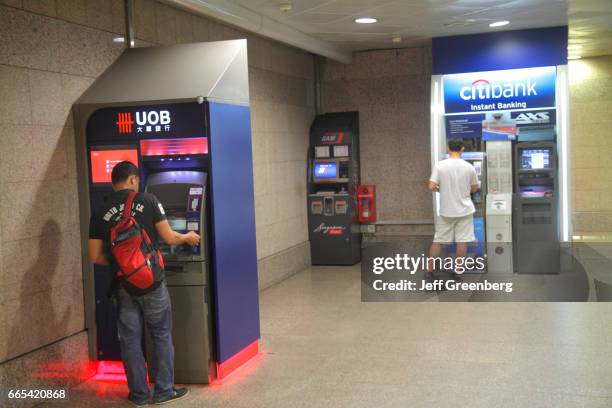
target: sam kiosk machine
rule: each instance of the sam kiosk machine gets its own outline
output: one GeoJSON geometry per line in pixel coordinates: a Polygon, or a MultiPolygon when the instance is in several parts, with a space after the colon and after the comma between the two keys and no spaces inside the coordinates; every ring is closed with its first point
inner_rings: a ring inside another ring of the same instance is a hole
{"type": "MultiPolygon", "coordinates": [[[[173,313],[173,339],[175,347],[175,379],[177,383],[207,383],[216,378],[223,378],[258,353],[259,336],[258,284],[255,228],[246,40],[238,40],[164,47],[128,49],[80,98],[74,108],[81,222],[82,247],[87,248],[89,216],[111,192],[110,175],[115,163],[128,159],[138,166],[142,183],[141,190],[154,194],[162,204],[171,227],[179,232],[196,231],[202,238],[199,246],[180,245],[171,247],[159,242],[166,266],[167,276],[166,282],[171,298],[173,313]],[[172,83],[171,89],[159,85],[164,83],[172,83]]],[[[84,249],[83,256],[87,322],[91,359],[100,361],[121,360],[116,325],[116,311],[106,293],[112,276],[107,266],[91,264],[84,249]]],[[[145,347],[150,353],[150,343],[145,340],[145,347]]]]}
{"type": "Polygon", "coordinates": [[[308,218],[312,265],[353,265],[361,260],[361,234],[357,214],[357,204],[356,195],[359,182],[359,119],[358,112],[346,112],[342,113],[329,113],[317,116],[311,127],[308,172],[308,218]]]}

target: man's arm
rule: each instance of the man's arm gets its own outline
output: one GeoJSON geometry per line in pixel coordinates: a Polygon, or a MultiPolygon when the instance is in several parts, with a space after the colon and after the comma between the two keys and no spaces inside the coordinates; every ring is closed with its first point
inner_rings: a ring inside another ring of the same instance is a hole
{"type": "Polygon", "coordinates": [[[475,168],[472,167],[471,184],[471,189],[470,191],[472,194],[477,192],[480,186],[480,183],[479,183],[477,174],[475,168]]]}
{"type": "Polygon", "coordinates": [[[438,165],[434,166],[433,170],[428,182],[428,191],[433,193],[434,192],[438,192],[439,190],[439,176],[438,165]]]}
{"type": "Polygon", "coordinates": [[[163,220],[156,223],[155,227],[159,235],[162,239],[167,245],[177,245],[185,243],[192,246],[199,244],[200,240],[200,236],[194,232],[192,230],[186,234],[182,234],[175,231],[171,228],[167,220],[163,220]]]}
{"type": "Polygon", "coordinates": [[[103,246],[103,241],[99,239],[89,239],[88,246],[89,256],[91,261],[95,264],[108,265],[109,263],[104,253],[103,246]]]}
{"type": "Polygon", "coordinates": [[[439,185],[435,182],[431,180],[429,180],[428,183],[428,191],[433,193],[439,191],[439,185]]]}

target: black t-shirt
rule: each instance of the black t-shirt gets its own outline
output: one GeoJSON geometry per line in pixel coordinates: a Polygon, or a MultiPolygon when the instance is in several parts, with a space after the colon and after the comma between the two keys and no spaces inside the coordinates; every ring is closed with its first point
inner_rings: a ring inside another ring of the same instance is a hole
{"type": "MultiPolygon", "coordinates": [[[[127,189],[113,192],[93,215],[90,221],[89,234],[89,239],[99,239],[104,241],[107,246],[110,238],[110,229],[119,221],[123,214],[123,208],[131,190],[127,189]]],[[[153,243],[156,244],[158,240],[158,234],[154,224],[167,219],[162,205],[154,195],[146,193],[139,193],[134,200],[132,207],[132,215],[147,232],[153,243]]]]}

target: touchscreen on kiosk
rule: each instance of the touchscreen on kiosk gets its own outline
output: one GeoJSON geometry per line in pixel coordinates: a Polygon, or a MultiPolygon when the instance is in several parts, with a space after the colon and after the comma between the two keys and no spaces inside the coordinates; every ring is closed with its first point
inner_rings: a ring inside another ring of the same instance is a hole
{"type": "Polygon", "coordinates": [[[337,163],[333,162],[315,162],[314,169],[314,177],[317,179],[333,179],[337,178],[337,163]]]}
{"type": "MultiPolygon", "coordinates": [[[[178,258],[186,256],[192,256],[194,253],[193,248],[186,244],[172,245],[165,244],[159,236],[158,246],[163,255],[168,257],[168,260],[172,260],[178,258]]],[[[180,233],[188,233],[186,213],[183,211],[178,211],[166,208],[167,221],[172,229],[173,230],[180,233]]]]}
{"type": "Polygon", "coordinates": [[[130,161],[138,167],[138,153],[137,149],[127,148],[119,148],[115,149],[107,149],[91,150],[90,154],[91,164],[91,171],[92,183],[112,183],[111,174],[115,165],[123,161],[130,161]]]}
{"type": "Polygon", "coordinates": [[[546,169],[550,168],[550,149],[523,149],[521,155],[521,163],[523,169],[546,169]]]}

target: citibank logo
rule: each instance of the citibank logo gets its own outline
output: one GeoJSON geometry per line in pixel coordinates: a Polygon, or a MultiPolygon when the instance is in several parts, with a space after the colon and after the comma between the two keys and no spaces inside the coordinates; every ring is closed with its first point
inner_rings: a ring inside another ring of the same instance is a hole
{"type": "Polygon", "coordinates": [[[171,131],[171,119],[170,112],[166,110],[161,110],[159,111],[149,111],[135,112],[135,121],[133,120],[131,112],[126,112],[118,113],[116,125],[119,133],[123,134],[132,132],[135,124],[137,133],[166,132],[171,131]]]}
{"type": "Polygon", "coordinates": [[[538,95],[536,88],[537,82],[530,79],[513,83],[492,83],[484,79],[478,79],[469,86],[462,87],[459,92],[461,99],[468,101],[473,100],[508,98],[525,97],[534,95],[538,95]]]}

